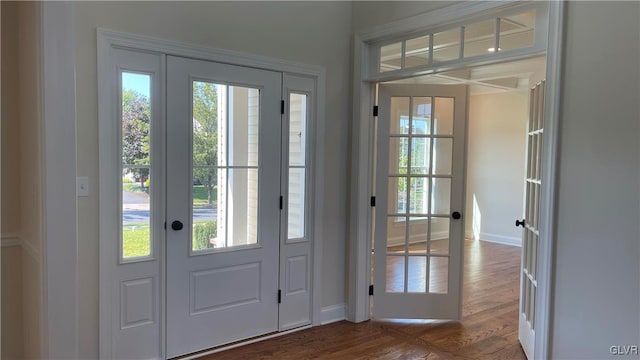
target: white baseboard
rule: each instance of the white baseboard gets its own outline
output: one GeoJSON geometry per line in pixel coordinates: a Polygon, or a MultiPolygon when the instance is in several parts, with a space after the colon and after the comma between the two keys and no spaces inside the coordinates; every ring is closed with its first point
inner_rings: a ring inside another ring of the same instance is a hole
{"type": "Polygon", "coordinates": [[[6,233],[0,235],[0,243],[2,247],[6,247],[21,246],[22,244],[21,240],[19,235],[14,233],[6,233]]]}
{"type": "Polygon", "coordinates": [[[337,304],[339,305],[334,305],[321,308],[320,313],[320,324],[323,325],[335,322],[344,320],[346,313],[346,304],[337,304]]]}
{"type": "Polygon", "coordinates": [[[512,237],[494,234],[484,233],[480,233],[480,240],[489,242],[502,244],[521,247],[522,239],[519,237],[512,237]]]}

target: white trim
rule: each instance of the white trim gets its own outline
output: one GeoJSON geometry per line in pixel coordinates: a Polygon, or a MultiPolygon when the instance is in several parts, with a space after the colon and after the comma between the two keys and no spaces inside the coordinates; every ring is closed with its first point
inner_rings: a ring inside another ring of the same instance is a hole
{"type": "MultiPolygon", "coordinates": [[[[354,35],[353,86],[352,90],[353,116],[351,155],[350,211],[349,250],[348,321],[361,322],[369,319],[369,298],[366,294],[369,283],[371,240],[371,210],[368,199],[373,193],[370,179],[372,175],[372,165],[373,121],[370,112],[373,104],[374,84],[366,81],[369,64],[367,57],[369,43],[381,41],[466,17],[482,16],[491,11],[500,11],[507,7],[522,5],[516,1],[499,2],[462,2],[419,15],[378,26],[354,35]]],[[[555,239],[555,212],[554,207],[556,199],[557,160],[561,75],[564,2],[550,1],[547,52],[547,84],[545,118],[545,153],[543,161],[544,183],[549,185],[544,188],[541,198],[541,217],[547,225],[541,231],[539,255],[539,289],[536,301],[537,315],[535,358],[548,358],[549,352],[551,315],[553,250],[555,239]]]]}
{"type": "Polygon", "coordinates": [[[340,321],[345,320],[345,314],[346,304],[338,304],[330,306],[324,307],[320,310],[321,318],[321,325],[325,325],[331,323],[340,321]]]}
{"type": "Polygon", "coordinates": [[[522,239],[519,237],[513,237],[500,235],[496,234],[486,233],[480,233],[480,237],[479,240],[482,241],[494,243],[507,245],[521,247],[522,239]]]}
{"type": "Polygon", "coordinates": [[[6,233],[0,235],[1,241],[0,243],[1,247],[9,247],[22,246],[21,240],[19,234],[15,233],[6,233]]]}
{"type": "Polygon", "coordinates": [[[552,306],[554,274],[553,260],[555,255],[556,229],[556,211],[558,171],[559,136],[560,120],[562,68],[564,64],[563,47],[564,23],[565,1],[550,1],[549,16],[549,32],[547,53],[544,122],[544,135],[543,139],[544,147],[542,163],[542,185],[540,199],[540,209],[538,261],[536,310],[536,336],[534,350],[534,359],[545,359],[551,357],[551,342],[552,306]]]}
{"type": "Polygon", "coordinates": [[[232,345],[224,346],[201,352],[188,356],[180,357],[180,360],[187,360],[200,358],[209,355],[222,352],[236,348],[256,343],[290,334],[304,330],[310,329],[313,325],[307,325],[285,331],[259,337],[245,341],[234,343],[232,345]]]}
{"type": "Polygon", "coordinates": [[[73,20],[73,11],[71,2],[42,2],[41,20],[42,116],[42,176],[43,182],[42,201],[43,205],[42,254],[43,285],[44,291],[43,312],[43,339],[42,358],[78,358],[78,275],[77,258],[78,248],[77,239],[76,172],[76,110],[75,87],[75,50],[73,20]]]}
{"type": "MultiPolygon", "coordinates": [[[[311,129],[312,142],[309,147],[313,153],[312,172],[314,176],[312,194],[314,208],[309,211],[314,215],[309,226],[313,229],[312,244],[313,257],[312,298],[312,324],[316,326],[322,323],[321,305],[322,295],[322,258],[324,219],[325,145],[323,141],[325,133],[326,69],[321,66],[304,64],[234,51],[213,48],[115,31],[99,28],[97,32],[98,64],[98,83],[110,76],[107,66],[99,65],[101,61],[108,62],[109,50],[113,47],[147,51],[162,54],[217,62],[312,77],[316,80],[317,101],[315,119],[315,129],[311,129]]],[[[111,314],[111,304],[110,293],[100,286],[100,326],[100,357],[109,357],[110,352],[104,344],[111,344],[110,320],[111,314]]],[[[106,254],[105,241],[100,239],[100,284],[111,284],[112,278],[108,272],[110,260],[102,257],[106,254]]],[[[109,96],[102,93],[107,90],[99,86],[98,91],[99,105],[108,106],[101,101],[109,96]]],[[[99,119],[108,114],[109,109],[99,109],[99,119]]],[[[161,322],[163,330],[165,326],[165,314],[162,308],[161,322]]],[[[100,210],[100,223],[103,222],[104,211],[100,210]]],[[[165,273],[163,268],[161,281],[164,285],[165,273]]],[[[163,341],[167,341],[163,332],[163,341]]]]}

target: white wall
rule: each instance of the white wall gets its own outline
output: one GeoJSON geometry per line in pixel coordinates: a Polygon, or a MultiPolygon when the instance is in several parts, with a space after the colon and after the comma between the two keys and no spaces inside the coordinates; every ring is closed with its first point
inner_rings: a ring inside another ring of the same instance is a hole
{"type": "Polygon", "coordinates": [[[528,116],[528,93],[523,91],[470,96],[469,104],[467,183],[466,215],[465,228],[467,236],[484,240],[520,244],[522,231],[514,226],[515,219],[522,217],[523,209],[524,176],[526,145],[526,127],[528,116]]]}
{"type": "Polygon", "coordinates": [[[640,345],[640,258],[639,245],[640,193],[639,162],[640,38],[640,6],[638,2],[616,3],[568,2],[566,22],[565,57],[560,123],[561,127],[557,221],[556,270],[553,305],[552,350],[555,359],[625,358],[608,354],[610,345],[640,345]]]}
{"type": "Polygon", "coordinates": [[[456,1],[353,1],[353,9],[352,28],[355,33],[371,27],[402,19],[430,11],[450,5],[456,1]]]}
{"type": "Polygon", "coordinates": [[[80,357],[93,359],[98,353],[98,147],[96,51],[96,27],[152,36],[324,66],[327,70],[325,161],[324,240],[324,262],[321,267],[323,279],[322,307],[344,303],[346,211],[347,170],[349,123],[349,104],[351,4],[345,3],[200,2],[194,3],[172,3],[168,2],[136,3],[77,2],[73,4],[76,47],[78,175],[90,177],[90,197],[78,198],[79,289],[79,311],[80,357]]]}

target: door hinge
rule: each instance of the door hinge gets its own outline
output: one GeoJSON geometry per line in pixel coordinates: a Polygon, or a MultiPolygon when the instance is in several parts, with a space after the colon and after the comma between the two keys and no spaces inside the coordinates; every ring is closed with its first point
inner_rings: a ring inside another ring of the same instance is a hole
{"type": "Polygon", "coordinates": [[[373,116],[378,116],[379,108],[377,105],[374,105],[373,108],[373,116]]]}
{"type": "Polygon", "coordinates": [[[375,207],[376,203],[376,198],[375,196],[371,196],[370,201],[370,205],[371,207],[375,207]]]}
{"type": "Polygon", "coordinates": [[[282,210],[283,208],[283,196],[280,196],[279,201],[279,209],[282,210]]]}
{"type": "Polygon", "coordinates": [[[164,223],[164,228],[166,231],[166,220],[164,223]]]}
{"type": "Polygon", "coordinates": [[[368,290],[368,294],[369,296],[373,296],[374,294],[374,285],[370,285],[368,290]]]}
{"type": "Polygon", "coordinates": [[[281,302],[281,291],[279,288],[277,297],[278,301],[278,304],[282,303],[281,302]]]}
{"type": "Polygon", "coordinates": [[[285,100],[281,100],[281,114],[285,114],[285,100]]]}

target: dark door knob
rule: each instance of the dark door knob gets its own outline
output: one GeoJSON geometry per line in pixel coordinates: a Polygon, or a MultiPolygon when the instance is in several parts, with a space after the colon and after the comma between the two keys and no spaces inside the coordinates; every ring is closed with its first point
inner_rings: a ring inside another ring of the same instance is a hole
{"type": "Polygon", "coordinates": [[[516,227],[520,226],[524,228],[525,226],[525,219],[519,220],[516,219],[515,224],[516,227]]]}
{"type": "Polygon", "coordinates": [[[175,221],[173,221],[171,225],[171,228],[176,231],[182,230],[183,226],[182,222],[181,222],[177,220],[175,221]]]}
{"type": "Polygon", "coordinates": [[[460,219],[461,217],[461,213],[457,211],[454,211],[451,215],[452,218],[456,220],[460,219]]]}

